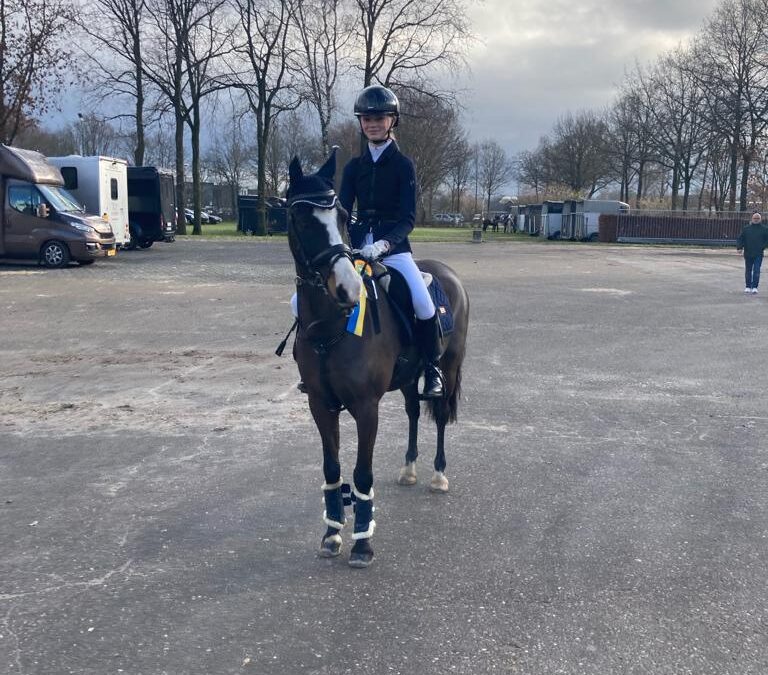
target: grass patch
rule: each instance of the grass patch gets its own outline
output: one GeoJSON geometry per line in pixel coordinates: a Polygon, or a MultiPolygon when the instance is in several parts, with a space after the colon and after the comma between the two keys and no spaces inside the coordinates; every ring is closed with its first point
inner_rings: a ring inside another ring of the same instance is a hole
{"type": "MultiPolygon", "coordinates": [[[[467,242],[472,240],[472,227],[458,228],[422,227],[417,226],[408,237],[413,242],[467,242]]],[[[225,221],[216,225],[202,224],[202,236],[207,237],[238,238],[247,238],[254,241],[265,240],[279,240],[285,238],[285,234],[277,234],[270,236],[257,236],[245,235],[237,230],[237,224],[233,221],[225,221]]],[[[523,234],[509,234],[500,232],[496,233],[488,231],[482,234],[485,241],[538,241],[540,239],[523,234]]],[[[179,235],[192,237],[191,232],[191,226],[187,226],[188,235],[179,235]]]]}

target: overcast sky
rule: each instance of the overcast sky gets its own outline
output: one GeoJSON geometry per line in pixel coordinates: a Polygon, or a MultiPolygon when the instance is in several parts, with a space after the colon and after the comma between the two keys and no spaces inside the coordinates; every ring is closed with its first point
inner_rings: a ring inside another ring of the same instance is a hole
{"type": "Polygon", "coordinates": [[[599,108],[609,103],[626,70],[632,67],[637,58],[642,64],[651,61],[659,54],[696,34],[719,0],[576,0],[487,0],[470,8],[474,31],[482,41],[470,53],[471,75],[461,78],[458,85],[469,89],[465,123],[473,141],[492,137],[511,153],[536,147],[540,136],[549,132],[558,116],[566,111],[599,108]]]}

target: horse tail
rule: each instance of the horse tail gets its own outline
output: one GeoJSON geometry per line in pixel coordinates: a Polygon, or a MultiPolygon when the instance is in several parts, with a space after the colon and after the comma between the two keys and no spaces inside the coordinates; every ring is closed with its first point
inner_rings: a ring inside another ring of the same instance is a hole
{"type": "Polygon", "coordinates": [[[455,383],[448,397],[433,399],[428,399],[428,413],[431,418],[439,422],[448,423],[453,423],[457,421],[458,408],[458,404],[461,394],[461,390],[462,370],[460,362],[455,375],[455,383]]]}

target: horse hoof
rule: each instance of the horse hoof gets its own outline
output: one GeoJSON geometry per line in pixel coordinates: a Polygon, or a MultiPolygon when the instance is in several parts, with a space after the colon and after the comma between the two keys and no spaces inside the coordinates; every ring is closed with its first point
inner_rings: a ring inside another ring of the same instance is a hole
{"type": "Polygon", "coordinates": [[[350,567],[360,569],[369,567],[373,560],[373,552],[362,552],[358,553],[352,552],[349,559],[348,563],[350,567]]]}
{"type": "Polygon", "coordinates": [[[431,492],[438,493],[447,493],[449,489],[449,483],[447,479],[443,473],[436,471],[431,479],[429,488],[431,492]]]}
{"type": "Polygon", "coordinates": [[[399,485],[406,486],[411,486],[417,484],[417,477],[415,465],[415,462],[410,462],[401,468],[397,482],[399,485]]]}
{"type": "Polygon", "coordinates": [[[323,539],[318,553],[319,557],[330,558],[336,557],[340,554],[342,542],[340,535],[333,535],[323,539]]]}

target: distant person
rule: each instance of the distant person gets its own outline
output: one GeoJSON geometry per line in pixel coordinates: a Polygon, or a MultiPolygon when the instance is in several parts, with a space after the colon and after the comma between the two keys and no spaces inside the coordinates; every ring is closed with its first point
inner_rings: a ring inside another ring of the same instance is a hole
{"type": "Polygon", "coordinates": [[[744,228],[737,241],[737,251],[743,251],[745,266],[745,294],[757,294],[760,277],[760,272],[764,254],[764,250],[768,245],[768,228],[762,225],[762,217],[760,213],[754,213],[751,218],[751,222],[744,228]]]}

